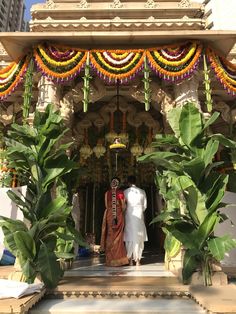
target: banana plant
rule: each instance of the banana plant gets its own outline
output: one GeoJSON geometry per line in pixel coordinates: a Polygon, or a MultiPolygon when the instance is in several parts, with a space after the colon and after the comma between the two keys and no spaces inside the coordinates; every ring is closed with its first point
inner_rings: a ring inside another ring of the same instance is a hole
{"type": "Polygon", "coordinates": [[[33,126],[27,124],[19,125],[14,123],[6,138],[7,152],[7,158],[9,162],[9,166],[13,168],[24,177],[24,181],[27,182],[27,192],[25,198],[22,194],[21,197],[9,190],[8,195],[21,211],[22,211],[27,222],[24,222],[3,217],[0,217],[0,225],[4,233],[5,239],[5,245],[17,258],[19,262],[23,273],[28,283],[34,282],[36,276],[40,276],[47,287],[52,287],[56,286],[62,275],[57,256],[55,252],[59,235],[58,228],[67,228],[67,221],[71,211],[71,207],[66,196],[60,192],[59,186],[61,185],[63,176],[71,172],[77,168],[77,164],[68,158],[66,151],[71,144],[60,144],[60,140],[67,131],[64,126],[63,121],[59,113],[52,105],[48,105],[44,113],[36,110],[34,119],[33,126]]]}
{"type": "Polygon", "coordinates": [[[200,268],[202,271],[205,285],[211,285],[212,265],[215,261],[221,261],[224,257],[225,253],[236,246],[236,240],[228,236],[218,237],[214,236],[214,231],[217,225],[228,218],[221,213],[219,209],[225,206],[222,202],[228,180],[228,176],[216,170],[223,162],[215,162],[214,157],[220,145],[232,148],[236,148],[236,143],[220,134],[213,134],[209,131],[209,127],[215,122],[220,113],[213,113],[209,119],[205,120],[204,116],[196,107],[193,103],[187,103],[181,109],[180,107],[172,109],[167,115],[167,119],[173,131],[173,134],[165,135],[157,135],[156,140],[153,144],[155,151],[139,158],[139,162],[153,162],[156,166],[156,176],[155,181],[158,188],[165,201],[165,207],[161,213],[152,222],[161,222],[165,232],[167,232],[174,238],[170,240],[170,235],[166,239],[166,246],[170,253],[173,247],[178,247],[178,242],[182,243],[185,250],[182,275],[184,283],[188,282],[193,272],[200,268]]]}

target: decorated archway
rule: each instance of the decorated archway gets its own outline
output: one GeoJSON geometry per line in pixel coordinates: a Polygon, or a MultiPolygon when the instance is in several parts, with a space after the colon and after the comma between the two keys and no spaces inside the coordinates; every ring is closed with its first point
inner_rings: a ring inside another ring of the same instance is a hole
{"type": "Polygon", "coordinates": [[[192,41],[178,44],[146,49],[116,50],[85,50],[46,43],[37,45],[18,61],[12,63],[0,71],[0,96],[3,103],[15,92],[17,87],[25,80],[24,104],[18,109],[24,121],[31,119],[36,106],[43,111],[48,103],[54,103],[60,110],[70,131],[64,141],[74,141],[74,146],[70,154],[77,154],[79,163],[85,169],[85,173],[78,184],[82,192],[80,205],[83,209],[80,218],[84,233],[93,233],[99,240],[99,228],[95,228],[101,219],[104,207],[103,200],[104,191],[111,176],[116,173],[125,181],[127,174],[138,174],[140,186],[147,189],[150,198],[148,224],[155,215],[158,209],[155,191],[152,184],[153,180],[151,165],[141,166],[136,163],[136,158],[151,149],[152,136],[158,133],[165,133],[169,132],[165,119],[166,112],[175,106],[181,105],[188,100],[192,100],[204,111],[211,111],[213,104],[210,91],[209,64],[213,68],[212,75],[216,75],[223,87],[230,94],[234,97],[236,92],[235,67],[211,48],[204,46],[201,42],[192,41]],[[121,152],[116,156],[108,147],[118,135],[125,144],[127,149],[121,152]],[[206,99],[205,103],[200,103],[198,96],[199,72],[203,73],[203,80],[206,99]],[[36,103],[32,102],[32,92],[36,80],[38,84],[38,98],[36,103]]]}

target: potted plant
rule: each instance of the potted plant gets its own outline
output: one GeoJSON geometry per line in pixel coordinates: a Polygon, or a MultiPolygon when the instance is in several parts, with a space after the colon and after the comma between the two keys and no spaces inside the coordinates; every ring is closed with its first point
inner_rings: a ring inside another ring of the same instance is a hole
{"type": "Polygon", "coordinates": [[[165,201],[165,207],[161,213],[155,218],[153,222],[161,222],[164,229],[168,234],[167,240],[170,244],[165,246],[170,251],[174,246],[178,245],[178,241],[183,245],[185,252],[183,260],[183,266],[182,275],[184,283],[189,282],[190,277],[197,269],[201,270],[205,285],[211,285],[213,266],[217,260],[219,263],[224,257],[225,253],[236,246],[236,240],[232,239],[228,236],[220,237],[215,237],[214,232],[216,225],[228,218],[218,210],[224,206],[222,200],[228,179],[228,175],[218,172],[217,169],[223,162],[215,162],[214,158],[220,144],[235,149],[236,143],[220,134],[212,134],[208,129],[220,115],[215,112],[207,121],[202,114],[193,103],[187,103],[182,107],[178,107],[171,110],[167,115],[167,119],[173,131],[173,134],[163,135],[157,135],[156,140],[153,144],[155,151],[139,158],[140,162],[153,162],[156,166],[156,184],[165,201]],[[173,237],[172,242],[170,238],[173,237]]]}
{"type": "Polygon", "coordinates": [[[19,196],[12,191],[8,191],[8,195],[17,205],[22,212],[27,222],[25,222],[0,216],[0,222],[5,238],[5,246],[16,256],[25,279],[29,283],[33,282],[38,275],[48,288],[56,286],[62,275],[62,271],[59,264],[58,258],[55,252],[57,240],[60,235],[56,230],[67,227],[67,219],[70,214],[71,207],[66,196],[59,193],[60,188],[63,184],[63,175],[69,173],[77,167],[76,163],[69,159],[65,152],[71,144],[60,145],[60,140],[67,131],[64,126],[63,121],[59,113],[52,105],[48,105],[45,112],[40,112],[36,110],[32,127],[26,123],[23,125],[13,124],[6,139],[7,151],[7,158],[9,162],[9,166],[15,169],[27,182],[27,189],[26,196],[19,196]]]}

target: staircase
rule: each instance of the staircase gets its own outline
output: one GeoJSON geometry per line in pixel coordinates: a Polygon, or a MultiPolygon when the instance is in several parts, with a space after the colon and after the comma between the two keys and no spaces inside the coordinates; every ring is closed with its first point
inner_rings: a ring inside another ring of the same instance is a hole
{"type": "Polygon", "coordinates": [[[75,313],[88,314],[93,313],[101,314],[120,313],[124,314],[133,313],[140,313],[147,314],[151,313],[172,314],[203,314],[207,312],[191,299],[188,286],[183,286],[173,274],[165,270],[163,262],[157,262],[145,264],[138,267],[134,266],[116,267],[105,267],[100,258],[93,259],[81,260],[74,263],[73,269],[66,272],[64,277],[57,288],[48,292],[45,298],[29,311],[30,314],[70,314],[75,313]]]}

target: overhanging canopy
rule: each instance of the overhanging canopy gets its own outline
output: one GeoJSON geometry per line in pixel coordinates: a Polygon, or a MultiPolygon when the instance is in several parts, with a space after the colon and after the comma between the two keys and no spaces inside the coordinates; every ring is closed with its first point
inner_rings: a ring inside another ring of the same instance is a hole
{"type": "Polygon", "coordinates": [[[156,47],[160,45],[180,42],[186,40],[200,40],[217,50],[225,56],[230,52],[236,42],[236,31],[230,31],[198,30],[196,31],[158,31],[152,32],[146,31],[108,32],[27,32],[4,32],[0,34],[0,41],[11,58],[15,60],[27,53],[28,50],[33,46],[45,41],[53,43],[60,43],[74,47],[90,49],[95,48],[116,49],[135,48],[156,47]]]}

